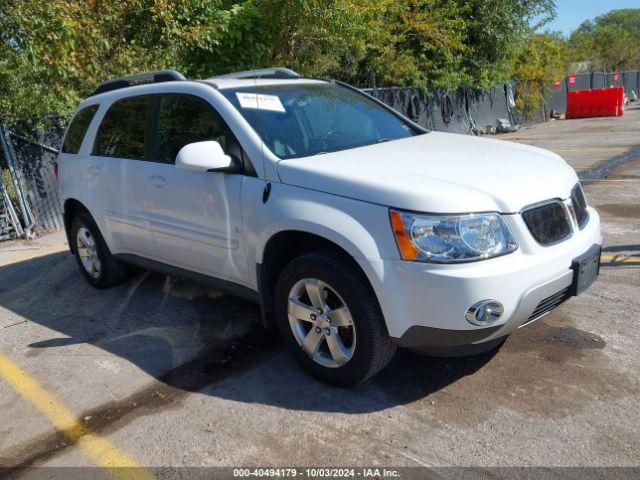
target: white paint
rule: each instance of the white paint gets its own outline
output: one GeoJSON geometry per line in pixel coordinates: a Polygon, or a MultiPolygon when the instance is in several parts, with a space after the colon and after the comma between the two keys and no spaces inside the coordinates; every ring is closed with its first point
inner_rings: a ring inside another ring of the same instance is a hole
{"type": "Polygon", "coordinates": [[[573,169],[554,153],[521,144],[477,137],[436,132],[419,136],[332,153],[297,159],[283,160],[278,163],[278,171],[284,183],[400,208],[422,212],[449,213],[497,211],[506,213],[517,212],[523,207],[550,198],[567,198],[578,179],[573,169]]]}
{"type": "Polygon", "coordinates": [[[202,141],[183,146],[178,153],[174,164],[178,168],[190,171],[203,173],[216,170],[219,170],[231,167],[233,163],[231,157],[225,154],[220,144],[216,141],[202,141]]]}

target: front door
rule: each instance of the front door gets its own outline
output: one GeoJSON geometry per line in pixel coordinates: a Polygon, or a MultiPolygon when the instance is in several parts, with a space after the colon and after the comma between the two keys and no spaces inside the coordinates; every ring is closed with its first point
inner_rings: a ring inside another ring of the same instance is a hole
{"type": "Polygon", "coordinates": [[[149,228],[153,235],[157,260],[179,267],[240,283],[247,278],[247,265],[241,227],[241,189],[244,175],[207,172],[192,172],[176,168],[175,159],[180,149],[187,144],[200,141],[214,140],[219,142],[227,154],[232,153],[231,145],[235,139],[224,122],[210,104],[202,98],[185,94],[161,94],[157,107],[156,156],[157,162],[153,163],[147,178],[149,228]]]}

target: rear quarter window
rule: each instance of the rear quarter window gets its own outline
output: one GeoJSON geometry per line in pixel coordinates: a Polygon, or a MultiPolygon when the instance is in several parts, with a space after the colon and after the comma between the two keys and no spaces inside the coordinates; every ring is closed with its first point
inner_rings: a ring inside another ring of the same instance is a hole
{"type": "Polygon", "coordinates": [[[88,128],[94,116],[98,109],[98,105],[91,105],[80,110],[74,117],[68,129],[62,148],[62,152],[65,153],[77,154],[79,151],[88,128]]]}

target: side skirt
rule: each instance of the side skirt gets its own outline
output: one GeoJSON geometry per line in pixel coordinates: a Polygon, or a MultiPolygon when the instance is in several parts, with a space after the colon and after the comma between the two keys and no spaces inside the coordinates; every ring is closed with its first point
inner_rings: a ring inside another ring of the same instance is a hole
{"type": "Polygon", "coordinates": [[[237,283],[192,271],[139,256],[130,254],[117,254],[113,256],[118,260],[144,269],[149,270],[166,275],[185,279],[244,299],[256,303],[260,303],[259,293],[252,289],[237,283]]]}

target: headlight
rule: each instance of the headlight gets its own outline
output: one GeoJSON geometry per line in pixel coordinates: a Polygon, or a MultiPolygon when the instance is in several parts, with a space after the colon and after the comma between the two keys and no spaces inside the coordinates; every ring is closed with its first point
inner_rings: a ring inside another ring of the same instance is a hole
{"type": "Polygon", "coordinates": [[[439,263],[456,263],[474,261],[506,254],[516,250],[518,245],[508,226],[501,215],[497,213],[488,213],[457,215],[443,215],[419,214],[390,210],[390,218],[401,256],[405,260],[439,263]]]}

